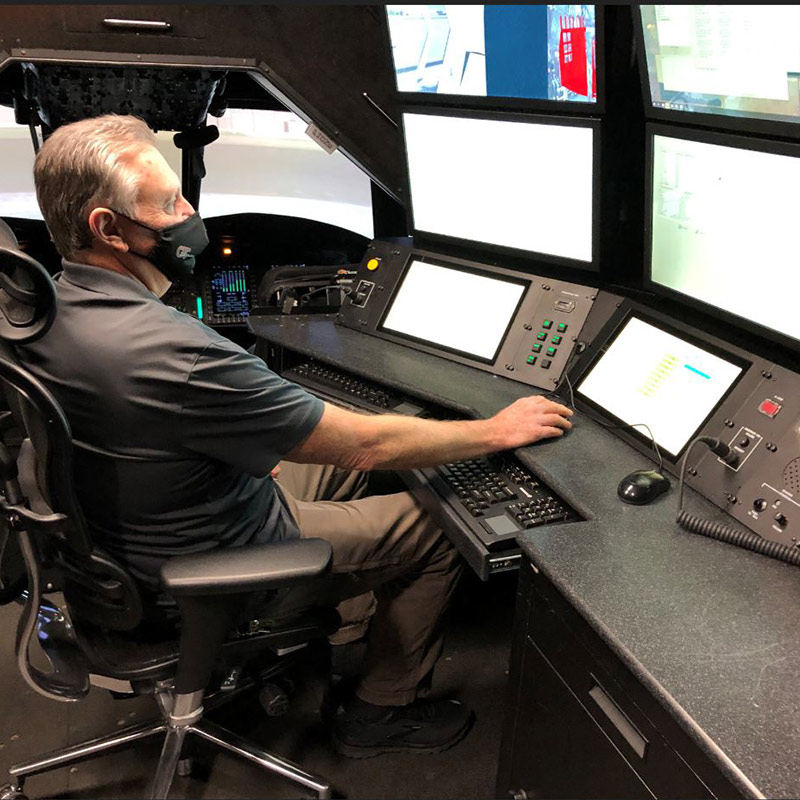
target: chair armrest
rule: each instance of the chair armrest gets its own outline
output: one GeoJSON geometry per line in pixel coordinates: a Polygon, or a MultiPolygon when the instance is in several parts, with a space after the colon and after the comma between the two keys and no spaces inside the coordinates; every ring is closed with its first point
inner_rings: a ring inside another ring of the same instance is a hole
{"type": "Polygon", "coordinates": [[[242,594],[267,590],[323,574],[329,569],[332,556],[332,546],[324,539],[309,538],[276,543],[232,548],[196,555],[175,557],[164,563],[161,569],[162,584],[174,597],[185,596],[242,594]]]}

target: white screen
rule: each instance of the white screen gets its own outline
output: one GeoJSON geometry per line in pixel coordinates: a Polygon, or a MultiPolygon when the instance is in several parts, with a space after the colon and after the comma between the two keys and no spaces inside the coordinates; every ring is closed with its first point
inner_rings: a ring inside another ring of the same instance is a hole
{"type": "Polygon", "coordinates": [[[581,126],[415,114],[403,114],[414,224],[417,230],[483,243],[591,262],[593,231],[593,129],[581,126]]]}
{"type": "Polygon", "coordinates": [[[385,329],[410,336],[489,360],[493,359],[526,286],[519,283],[515,283],[422,262],[414,261],[405,275],[382,327],[385,329]]]}
{"type": "Polygon", "coordinates": [[[797,300],[800,295],[800,267],[797,254],[798,203],[800,199],[800,158],[654,135],[652,231],[652,281],[800,340],[800,316],[797,312],[797,300]]]}
{"type": "MultiPolygon", "coordinates": [[[[578,388],[579,393],[627,424],[647,424],[659,446],[675,457],[689,441],[741,373],[742,368],[636,318],[631,318],[620,333],[586,376],[578,388]]],[[[637,432],[648,435],[646,428],[638,427],[637,432]]]]}

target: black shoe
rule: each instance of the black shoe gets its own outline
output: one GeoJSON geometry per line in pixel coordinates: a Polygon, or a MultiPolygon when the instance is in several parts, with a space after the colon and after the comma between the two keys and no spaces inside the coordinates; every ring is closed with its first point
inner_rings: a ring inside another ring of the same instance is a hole
{"type": "Polygon", "coordinates": [[[406,706],[378,707],[357,700],[348,706],[341,708],[334,721],[333,738],[335,748],[342,755],[353,758],[366,758],[393,752],[437,753],[448,749],[465,737],[471,726],[474,715],[459,701],[440,700],[436,701],[418,700],[406,706]]]}

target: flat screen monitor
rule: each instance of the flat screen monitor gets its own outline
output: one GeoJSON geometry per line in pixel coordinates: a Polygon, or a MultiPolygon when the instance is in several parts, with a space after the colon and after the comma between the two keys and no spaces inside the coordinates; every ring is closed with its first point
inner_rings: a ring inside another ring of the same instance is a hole
{"type": "Polygon", "coordinates": [[[397,287],[379,329],[413,339],[488,363],[494,362],[527,288],[528,281],[454,268],[414,259],[409,266],[397,287]]]}
{"type": "Polygon", "coordinates": [[[743,371],[742,365],[639,317],[630,316],[575,388],[576,394],[624,425],[631,426],[638,436],[649,440],[647,425],[656,443],[671,459],[677,459],[732,388],[743,371]]]}
{"type": "Polygon", "coordinates": [[[211,273],[211,283],[212,309],[214,314],[229,315],[248,315],[251,307],[250,296],[248,285],[248,266],[233,266],[229,267],[213,267],[211,273]]]}
{"type": "Polygon", "coordinates": [[[797,264],[798,208],[800,204],[800,148],[796,145],[771,145],[773,153],[762,150],[770,145],[739,137],[702,135],[665,135],[657,131],[671,130],[654,126],[650,129],[650,208],[649,277],[652,289],[667,289],[737,317],[747,326],[754,324],[795,340],[800,339],[800,269],[797,264]]]}
{"type": "Polygon", "coordinates": [[[572,261],[571,266],[588,267],[594,265],[596,223],[595,172],[596,129],[590,120],[536,117],[525,119],[486,116],[404,113],[403,117],[414,230],[439,236],[572,261]]]}
{"type": "Polygon", "coordinates": [[[651,101],[654,108],[686,112],[697,115],[708,114],[796,123],[800,121],[800,5],[701,5],[641,5],[641,22],[651,101]]]}
{"type": "Polygon", "coordinates": [[[387,5],[386,9],[398,92],[478,97],[518,98],[595,104],[597,95],[596,62],[595,5],[387,5]]]}

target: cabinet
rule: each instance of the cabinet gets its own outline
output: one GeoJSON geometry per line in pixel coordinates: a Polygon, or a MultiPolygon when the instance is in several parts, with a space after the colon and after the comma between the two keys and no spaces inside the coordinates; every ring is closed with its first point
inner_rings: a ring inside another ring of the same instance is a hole
{"type": "Polygon", "coordinates": [[[497,796],[528,798],[725,798],[742,796],[677,723],[548,580],[529,562],[524,563],[520,573],[510,677],[497,781],[497,796]]]}

